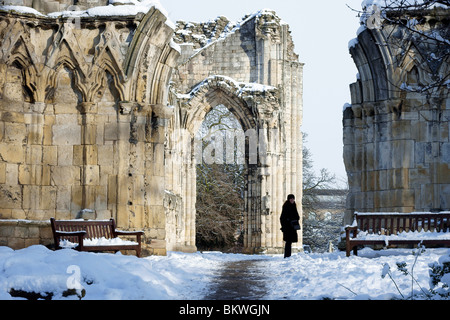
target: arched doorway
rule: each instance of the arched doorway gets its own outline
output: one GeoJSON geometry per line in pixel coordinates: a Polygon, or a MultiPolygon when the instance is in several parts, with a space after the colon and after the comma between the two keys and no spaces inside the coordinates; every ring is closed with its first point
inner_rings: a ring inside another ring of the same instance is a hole
{"type": "MultiPolygon", "coordinates": [[[[196,163],[204,154],[195,150],[195,135],[207,113],[218,105],[225,105],[239,121],[248,141],[245,158],[247,166],[245,174],[244,207],[244,246],[247,252],[281,252],[283,247],[279,218],[281,208],[288,194],[295,194],[298,199],[302,199],[302,136],[301,132],[302,118],[303,66],[294,50],[294,45],[289,27],[271,10],[263,10],[246,17],[238,24],[229,23],[223,18],[205,23],[189,22],[178,22],[173,40],[179,45],[180,56],[172,77],[168,99],[169,105],[173,106],[174,116],[169,120],[165,156],[165,186],[166,194],[165,205],[167,250],[195,251],[196,163]]],[[[303,249],[301,239],[297,247],[303,249]]],[[[299,239],[303,238],[300,231],[299,239]]]]}
{"type": "Polygon", "coordinates": [[[225,105],[218,105],[209,111],[195,137],[197,145],[202,148],[202,157],[197,157],[196,174],[197,197],[196,202],[196,245],[199,250],[211,250],[229,252],[241,252],[243,247],[245,198],[247,167],[245,156],[246,141],[244,132],[238,120],[225,105]]]}
{"type": "Polygon", "coordinates": [[[279,210],[286,195],[300,190],[293,190],[293,185],[298,185],[297,172],[291,171],[292,154],[288,152],[285,142],[285,126],[280,113],[276,88],[266,87],[255,90],[224,76],[214,76],[207,79],[195,88],[190,95],[186,95],[184,100],[178,99],[178,106],[170,127],[169,141],[166,152],[169,178],[166,182],[166,188],[171,191],[167,194],[166,211],[169,234],[177,234],[167,239],[169,250],[195,250],[195,220],[197,188],[196,183],[196,166],[209,154],[197,142],[195,138],[207,114],[217,106],[224,105],[236,117],[242,128],[241,138],[245,141],[245,152],[243,164],[245,165],[244,211],[243,216],[243,240],[245,252],[253,253],[265,250],[269,252],[278,252],[282,250],[283,244],[279,223],[279,210]]]}

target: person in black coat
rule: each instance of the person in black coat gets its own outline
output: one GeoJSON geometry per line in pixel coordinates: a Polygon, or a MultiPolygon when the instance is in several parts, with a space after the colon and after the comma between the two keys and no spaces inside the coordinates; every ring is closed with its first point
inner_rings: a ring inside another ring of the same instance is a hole
{"type": "Polygon", "coordinates": [[[289,195],[288,200],[284,203],[280,220],[282,228],[281,229],[283,233],[283,241],[285,241],[285,251],[284,258],[287,258],[291,256],[292,248],[292,243],[298,243],[298,236],[297,232],[300,228],[299,223],[300,217],[297,208],[294,195],[289,195]]]}

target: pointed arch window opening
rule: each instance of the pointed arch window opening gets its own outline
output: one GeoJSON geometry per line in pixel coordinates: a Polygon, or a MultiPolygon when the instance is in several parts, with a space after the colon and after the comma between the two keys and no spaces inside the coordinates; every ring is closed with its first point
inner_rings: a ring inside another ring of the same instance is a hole
{"type": "Polygon", "coordinates": [[[196,161],[197,193],[196,218],[197,247],[201,250],[228,250],[232,247],[243,247],[244,222],[245,218],[245,199],[247,187],[247,160],[246,153],[248,142],[240,122],[230,109],[223,104],[219,104],[206,114],[202,123],[195,135],[196,144],[201,147],[196,151],[202,153],[200,158],[197,154],[196,161]],[[216,211],[213,215],[208,217],[208,209],[216,211]],[[213,199],[215,203],[208,204],[209,199],[213,199]],[[218,193],[217,190],[224,190],[223,194],[218,193]],[[217,184],[213,186],[207,186],[211,183],[217,184]],[[214,188],[216,191],[211,192],[214,188]]]}

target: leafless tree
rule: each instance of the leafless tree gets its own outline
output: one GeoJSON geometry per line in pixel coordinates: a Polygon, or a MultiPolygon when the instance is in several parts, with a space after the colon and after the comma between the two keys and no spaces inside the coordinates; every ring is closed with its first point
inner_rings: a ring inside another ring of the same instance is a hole
{"type": "MultiPolygon", "coordinates": [[[[235,250],[242,246],[242,229],[244,205],[244,200],[243,196],[245,184],[244,177],[244,166],[234,163],[208,163],[203,161],[197,165],[197,186],[196,225],[197,247],[201,250],[220,250],[224,251],[235,250]]],[[[203,149],[211,143],[217,133],[221,134],[225,131],[239,129],[240,125],[232,113],[225,106],[218,106],[208,113],[205,119],[197,137],[203,145],[203,149]]]]}

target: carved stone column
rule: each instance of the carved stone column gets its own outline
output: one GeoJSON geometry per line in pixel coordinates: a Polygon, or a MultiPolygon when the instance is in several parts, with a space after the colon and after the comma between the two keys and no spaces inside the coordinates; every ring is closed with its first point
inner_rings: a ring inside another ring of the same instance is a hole
{"type": "Polygon", "coordinates": [[[75,157],[81,166],[81,209],[94,214],[95,216],[95,205],[97,198],[97,188],[99,185],[100,172],[98,164],[98,147],[96,143],[96,135],[97,127],[96,122],[97,104],[89,102],[84,102],[79,105],[79,110],[81,114],[81,146],[75,146],[74,149],[75,157]]]}

